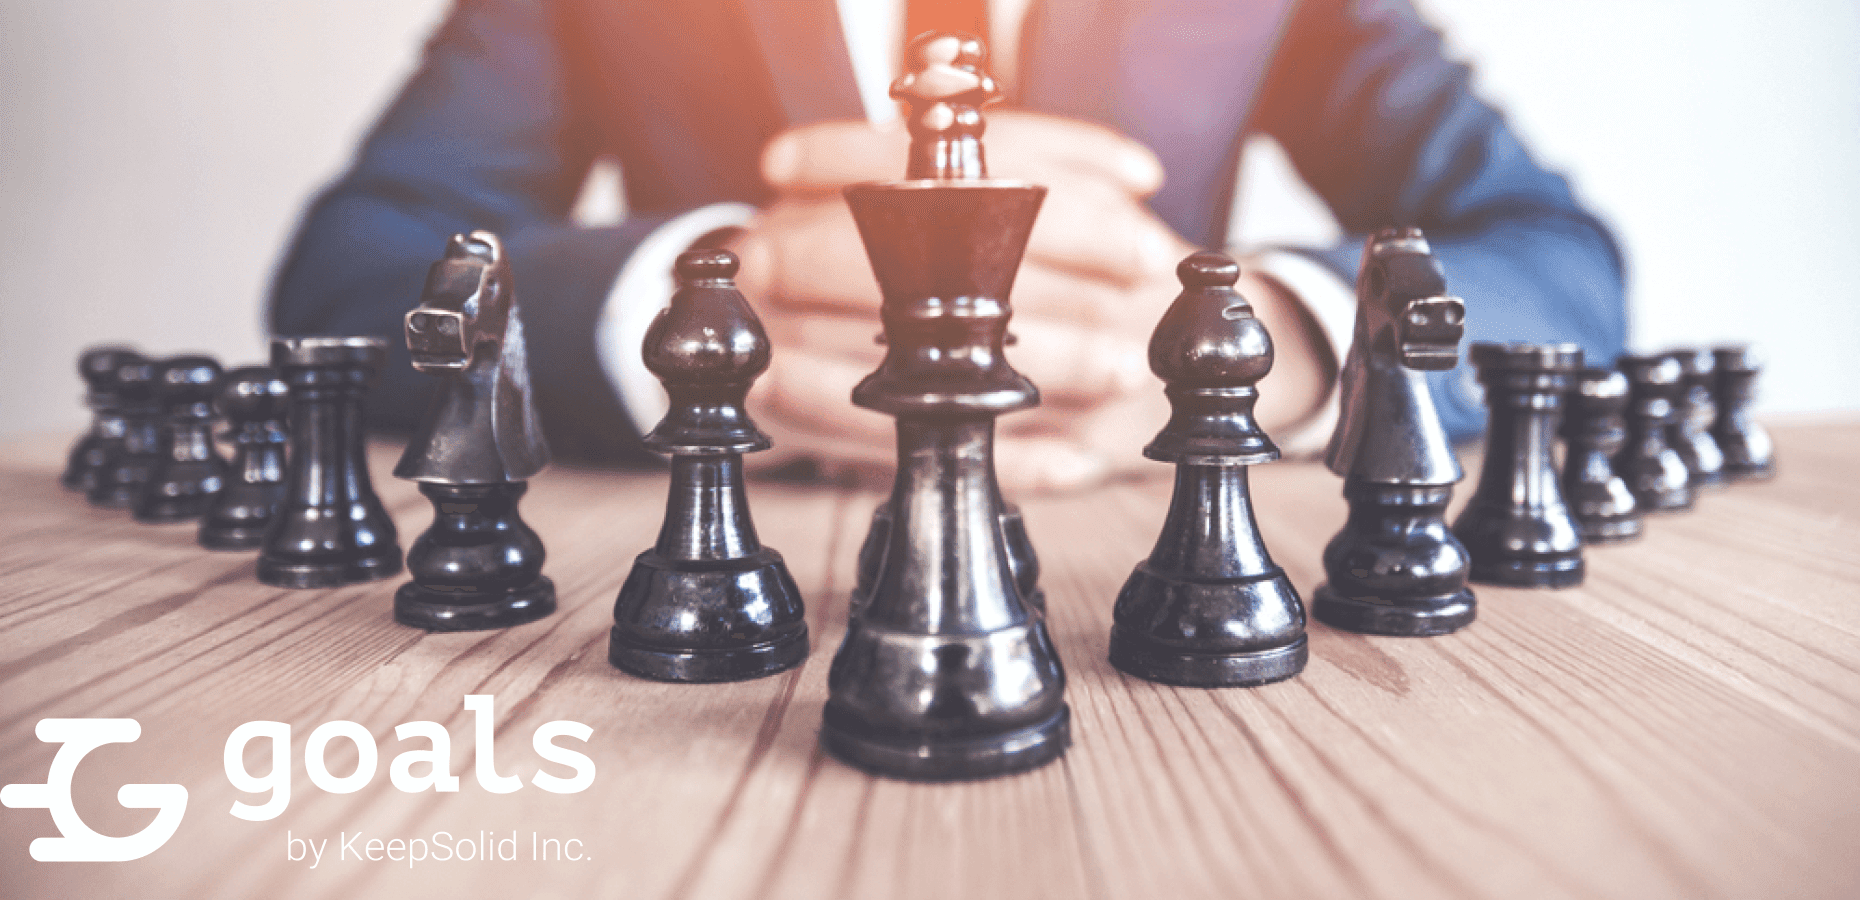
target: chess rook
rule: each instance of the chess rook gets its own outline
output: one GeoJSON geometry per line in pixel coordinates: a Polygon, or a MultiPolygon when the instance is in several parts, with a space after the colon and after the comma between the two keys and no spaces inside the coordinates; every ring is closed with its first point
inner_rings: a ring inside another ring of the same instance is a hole
{"type": "Polygon", "coordinates": [[[1286,574],[1270,559],[1254,517],[1248,485],[1248,466],[1278,460],[1279,450],[1253,419],[1257,382],[1269,372],[1274,358],[1269,333],[1234,286],[1240,268],[1225,255],[1204,252],[1191,255],[1177,268],[1184,290],[1160,320],[1149,344],[1150,368],[1166,383],[1173,416],[1144,452],[1148,458],[1176,464],[1176,482],[1169,512],[1153,552],[1134,570],[1115,601],[1109,660],[1121,671],[1154,681],[1195,686],[1254,685],[1288,678],[1303,670],[1308,656],[1303,605],[1286,574]]]}
{"type": "Polygon", "coordinates": [[[395,477],[415,481],[434,508],[433,524],[409,546],[406,563],[411,580],[396,590],[393,615],[398,622],[432,631],[463,631],[502,628],[536,620],[556,610],[555,585],[541,573],[546,553],[540,537],[521,519],[517,506],[529,479],[548,465],[549,453],[532,399],[524,335],[511,271],[499,238],[488,231],[454,235],[430,270],[419,305],[404,317],[404,332],[415,369],[440,379],[428,409],[394,470],[395,477]]]}
{"type": "Polygon", "coordinates": [[[288,413],[288,387],[274,368],[256,365],[227,371],[215,403],[217,412],[229,422],[222,436],[236,448],[227,470],[226,483],[203,515],[197,542],[213,550],[241,550],[259,548],[284,495],[286,417],[288,413]]]}
{"type": "Polygon", "coordinates": [[[750,514],[742,473],[742,454],[768,449],[772,444],[747,415],[743,401],[753,382],[770,364],[771,350],[764,328],[734,284],[739,260],[727,250],[700,250],[684,253],[677,262],[678,291],[648,329],[643,348],[645,364],[664,383],[671,406],[666,416],[644,440],[646,447],[671,455],[671,476],[665,517],[656,545],[638,556],[616,600],[609,661],[630,673],[668,681],[709,682],[751,679],[790,669],[805,660],[809,647],[802,597],[778,551],[760,544],[750,514]]]}
{"type": "Polygon", "coordinates": [[[1627,378],[1614,369],[1582,368],[1575,373],[1560,431],[1566,442],[1562,486],[1566,502],[1575,516],[1583,542],[1590,545],[1632,540],[1642,534],[1641,514],[1631,490],[1614,469],[1613,458],[1623,447],[1627,435],[1624,414],[1629,400],[1627,378]]]}
{"type": "Polygon", "coordinates": [[[93,416],[90,428],[72,447],[67,458],[67,465],[59,481],[67,489],[87,493],[96,487],[108,463],[122,452],[126,427],[118,391],[117,372],[120,366],[139,357],[134,351],[124,347],[101,346],[87,349],[80,356],[77,369],[87,388],[84,399],[93,416]]]}
{"type": "Polygon", "coordinates": [[[885,539],[867,597],[859,600],[831,669],[821,740],[840,759],[877,774],[916,779],[976,778],[1031,768],[1057,758],[1071,741],[1063,671],[1040,612],[1024,598],[1003,530],[1007,509],[994,476],[994,418],[1038,404],[1037,389],[1003,357],[1012,282],[1045,192],[1044,187],[987,179],[980,139],[984,124],[976,107],[993,95],[993,85],[980,69],[981,44],[968,36],[930,33],[915,39],[906,55],[911,71],[893,85],[893,95],[907,102],[913,139],[907,181],[853,186],[844,191],[882,293],[886,357],[854,390],[854,403],[895,417],[898,460],[885,539]]]}
{"type": "Polygon", "coordinates": [[[180,356],[163,361],[155,368],[156,399],[164,414],[157,459],[131,508],[136,520],[147,523],[175,522],[200,518],[223,485],[227,467],[213,442],[212,429],[214,414],[212,402],[218,392],[222,369],[216,361],[206,356],[180,356]]]}
{"type": "Polygon", "coordinates": [[[1340,375],[1340,418],[1325,455],[1327,467],[1343,477],[1349,519],[1322,554],[1327,581],[1314,592],[1313,615],[1327,624],[1352,631],[1396,635],[1437,635],[1463,628],[1476,617],[1476,598],[1466,587],[1470,558],[1442,518],[1462,473],[1423,376],[1456,365],[1466,306],[1446,293],[1445,276],[1419,228],[1386,229],[1368,237],[1357,285],[1358,302],[1353,341],[1340,375]]]}
{"type": "Polygon", "coordinates": [[[1501,344],[1478,341],[1468,349],[1484,387],[1489,420],[1484,458],[1476,489],[1452,528],[1471,558],[1470,578],[1475,581],[1522,587],[1563,588],[1581,584],[1584,573],[1580,528],[1564,498],[1554,458],[1554,444],[1567,394],[1582,363],[1582,349],[1574,344],[1501,344]]]}
{"type": "Polygon", "coordinates": [[[271,363],[289,387],[289,451],[286,495],[264,540],[256,572],[261,582],[287,588],[320,588],[389,577],[401,569],[401,556],[394,527],[373,490],[367,469],[362,422],[363,395],[386,358],[386,341],[372,337],[305,337],[274,340],[271,363]]]}
{"type": "Polygon", "coordinates": [[[1676,421],[1668,428],[1668,442],[1679,455],[1689,474],[1689,484],[1696,489],[1725,485],[1725,457],[1710,430],[1718,417],[1713,392],[1717,368],[1714,353],[1701,349],[1685,349],[1672,352],[1674,359],[1680,364],[1684,389],[1678,404],[1676,421]]]}
{"type": "Polygon", "coordinates": [[[1768,432],[1751,415],[1751,407],[1755,399],[1755,381],[1761,370],[1756,354],[1741,345],[1714,348],[1715,367],[1714,396],[1716,417],[1710,431],[1724,456],[1724,474],[1734,481],[1771,479],[1775,471],[1774,448],[1768,432]]]}
{"type": "Polygon", "coordinates": [[[1630,401],[1627,414],[1628,438],[1615,460],[1615,470],[1622,476],[1643,512],[1675,512],[1691,508],[1695,495],[1689,484],[1689,473],[1680,456],[1667,442],[1668,429],[1679,417],[1679,399],[1685,390],[1680,364],[1668,355],[1623,355],[1617,364],[1630,383],[1630,401]]]}
{"type": "Polygon", "coordinates": [[[128,508],[133,504],[160,458],[163,415],[156,393],[156,361],[131,353],[121,358],[113,379],[119,412],[123,421],[123,434],[120,448],[111,448],[97,474],[96,482],[86,495],[92,505],[113,508],[128,508]]]}

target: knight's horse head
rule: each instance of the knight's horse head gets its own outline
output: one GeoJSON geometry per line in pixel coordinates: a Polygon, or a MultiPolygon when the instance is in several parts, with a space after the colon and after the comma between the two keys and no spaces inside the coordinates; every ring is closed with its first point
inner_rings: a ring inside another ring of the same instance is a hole
{"type": "Polygon", "coordinates": [[[415,369],[425,372],[457,372],[471,367],[480,344],[503,342],[513,301],[509,268],[499,237],[489,231],[479,230],[450,238],[443,257],[430,268],[419,306],[405,315],[405,333],[415,369]]]}
{"type": "Polygon", "coordinates": [[[1404,367],[1419,370],[1446,370],[1456,366],[1465,313],[1464,301],[1447,295],[1445,277],[1440,263],[1434,258],[1420,228],[1392,228],[1379,231],[1368,238],[1357,288],[1359,310],[1357,339],[1377,353],[1391,355],[1404,367]]]}

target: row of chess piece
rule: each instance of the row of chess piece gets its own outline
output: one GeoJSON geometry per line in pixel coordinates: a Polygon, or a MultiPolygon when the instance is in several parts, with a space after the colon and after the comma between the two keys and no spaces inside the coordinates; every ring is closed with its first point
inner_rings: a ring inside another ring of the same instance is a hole
{"type": "Polygon", "coordinates": [[[210,356],[194,354],[154,359],[125,346],[96,346],[81,353],[78,364],[92,418],[90,429],[71,449],[60,482],[102,508],[129,508],[137,521],[148,523],[198,522],[199,545],[219,551],[260,551],[259,578],[269,584],[299,588],[327,587],[391,576],[403,568],[394,526],[370,487],[360,426],[362,395],[387,353],[380,339],[307,339],[275,341],[272,366],[248,366],[227,370],[210,356]],[[299,499],[328,495],[330,504],[286,503],[287,488],[299,499]],[[214,426],[222,423],[217,437],[232,448],[230,462],[220,451],[214,426]]]}
{"type": "MultiPolygon", "coordinates": [[[[1001,496],[992,461],[995,418],[1038,405],[1039,390],[1007,361],[1010,289],[1047,189],[986,174],[980,108],[998,94],[974,36],[930,32],[913,40],[892,95],[906,104],[912,141],[904,180],[853,185],[844,192],[881,291],[884,361],[853,390],[852,403],[896,419],[898,471],[860,549],[845,636],[829,670],[821,742],[835,756],[877,774],[920,779],[977,778],[1028,769],[1056,760],[1072,742],[1063,664],[1048,631],[1038,560],[1018,510],[1001,496]]],[[[1582,580],[1582,543],[1635,535],[1640,511],[1682,509],[1713,475],[1764,476],[1772,469],[1769,441],[1748,415],[1756,366],[1741,350],[1623,358],[1618,372],[1585,370],[1576,345],[1477,344],[1471,349],[1492,415],[1480,484],[1451,530],[1443,517],[1462,471],[1433,403],[1426,376],[1455,367],[1467,312],[1418,228],[1389,228],[1368,236],[1358,277],[1354,341],[1339,373],[1340,415],[1325,461],[1342,478],[1350,515],[1326,550],[1311,613],[1336,628],[1386,635],[1443,635],[1473,622],[1477,607],[1468,580],[1557,588],[1582,580]],[[1554,462],[1559,431],[1568,437],[1564,478],[1554,462]]],[[[1172,685],[1249,686],[1295,677],[1307,664],[1306,605],[1271,556],[1255,522],[1247,469],[1280,456],[1252,413],[1273,358],[1272,338],[1238,291],[1235,261],[1204,251],[1178,266],[1183,289],[1154,329],[1148,355],[1173,410],[1144,455],[1176,466],[1175,488],[1159,539],[1114,600],[1109,660],[1124,673],[1172,685]]],[[[751,384],[769,365],[772,349],[760,322],[733,284],[739,261],[725,250],[696,250],[678,259],[678,289],[649,329],[640,352],[669,395],[669,412],[643,442],[671,459],[666,513],[656,543],[636,558],[615,602],[608,660],[621,670],[666,681],[707,682],[759,678],[800,665],[810,651],[802,596],[777,552],[758,541],[743,481],[742,456],[771,446],[743,406],[751,384]]],[[[515,512],[527,480],[549,461],[530,394],[514,281],[497,236],[482,231],[452,237],[403,329],[415,368],[440,377],[433,401],[395,470],[434,502],[434,523],[406,556],[412,579],[395,594],[396,620],[431,630],[500,628],[531,621],[556,609],[541,542],[515,512]]],[[[315,587],[385,577],[401,566],[394,531],[370,488],[360,432],[362,390],[385,359],[385,343],[372,337],[279,340],[272,360],[289,392],[289,442],[281,497],[260,540],[259,578],[276,585],[315,587]]],[[[204,439],[205,406],[176,394],[163,444],[177,459],[204,439]]],[[[121,425],[97,428],[106,443],[121,425]]]]}

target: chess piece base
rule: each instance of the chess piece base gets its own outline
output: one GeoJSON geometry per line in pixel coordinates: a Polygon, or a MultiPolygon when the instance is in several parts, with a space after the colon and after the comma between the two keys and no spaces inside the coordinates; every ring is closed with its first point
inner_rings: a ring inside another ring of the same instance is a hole
{"type": "Polygon", "coordinates": [[[1645,492],[1637,496],[1638,507],[1645,513],[1675,513],[1686,512],[1693,507],[1695,499],[1690,487],[1656,492],[1645,492]]]}
{"type": "Polygon", "coordinates": [[[1541,588],[1565,588],[1581,585],[1585,572],[1581,553],[1563,556],[1528,560],[1486,561],[1475,560],[1470,569],[1469,580],[1485,583],[1516,587],[1541,588]]]}
{"type": "Polygon", "coordinates": [[[1111,638],[1109,660],[1116,668],[1131,675],[1157,682],[1196,687],[1255,686],[1287,679],[1301,672],[1308,662],[1308,640],[1303,634],[1289,645],[1260,651],[1230,654],[1189,653],[1159,645],[1114,627],[1111,638]]]}
{"type": "Polygon", "coordinates": [[[212,550],[250,550],[262,547],[267,528],[265,524],[253,525],[226,525],[204,524],[198,536],[198,542],[202,547],[212,550]]]}
{"type": "Polygon", "coordinates": [[[1613,521],[1596,521],[1584,522],[1579,519],[1579,530],[1585,544],[1591,545],[1623,543],[1639,538],[1642,533],[1642,524],[1639,516],[1613,521]]]}
{"type": "Polygon", "coordinates": [[[858,728],[858,723],[840,723],[830,707],[824,718],[821,734],[822,745],[838,759],[863,770],[888,777],[927,781],[945,781],[983,778],[1031,770],[1058,758],[1070,744],[1070,708],[1063,703],[1051,717],[1040,723],[996,735],[955,739],[912,738],[878,735],[858,728]]]}
{"type": "Polygon", "coordinates": [[[1775,466],[1770,463],[1754,466],[1744,466],[1728,463],[1723,470],[1726,477],[1733,482],[1769,480],[1775,476],[1775,466]]]}
{"type": "Polygon", "coordinates": [[[554,584],[548,577],[538,576],[532,584],[510,591],[484,592],[439,592],[410,582],[397,589],[394,602],[394,618],[399,623],[433,632],[455,632],[497,629],[529,623],[553,613],[557,607],[554,584]]]}
{"type": "Polygon", "coordinates": [[[691,682],[739,681],[771,675],[798,666],[809,654],[808,630],[802,619],[800,594],[778,553],[765,547],[747,557],[723,562],[673,561],[652,550],[640,554],[616,602],[616,624],[610,631],[609,661],[616,667],[633,674],[662,681],[691,682]],[[719,633],[731,637],[722,643],[715,636],[719,633]],[[753,616],[771,616],[767,621],[754,620],[753,616]]]}
{"type": "Polygon", "coordinates": [[[353,583],[373,581],[393,576],[402,569],[397,548],[392,555],[380,555],[349,562],[321,563],[291,563],[261,556],[257,566],[257,577],[260,582],[277,587],[300,589],[331,588],[353,583]]]}
{"type": "Polygon", "coordinates": [[[137,485],[120,485],[100,484],[87,493],[87,501],[94,506],[110,509],[125,509],[131,507],[139,493],[137,485]]]}
{"type": "Polygon", "coordinates": [[[1386,602],[1342,596],[1325,584],[1315,590],[1312,611],[1316,618],[1336,628],[1362,633],[1401,636],[1431,636],[1451,633],[1473,622],[1477,611],[1475,597],[1471,591],[1463,589],[1438,598],[1406,599],[1400,602],[1386,602]]]}
{"type": "Polygon", "coordinates": [[[151,501],[146,497],[139,499],[133,506],[133,516],[136,521],[148,524],[161,524],[197,520],[205,513],[213,498],[211,494],[180,495],[179,496],[151,501]]]}
{"type": "Polygon", "coordinates": [[[610,632],[609,662],[616,667],[631,674],[660,681],[702,683],[747,680],[771,675],[791,669],[805,661],[810,649],[808,634],[805,626],[797,632],[760,645],[720,650],[701,649],[677,651],[649,647],[635,642],[617,625],[610,632]]]}

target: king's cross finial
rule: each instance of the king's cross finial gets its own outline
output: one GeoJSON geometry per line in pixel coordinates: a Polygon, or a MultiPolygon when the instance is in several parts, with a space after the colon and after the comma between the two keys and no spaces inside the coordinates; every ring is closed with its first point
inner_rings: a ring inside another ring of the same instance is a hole
{"type": "Polygon", "coordinates": [[[1000,98],[1000,88],[982,67],[986,52],[981,39],[962,33],[928,32],[913,40],[906,51],[907,72],[891,85],[891,96],[909,105],[908,126],[912,139],[907,179],[979,179],[988,177],[980,138],[986,126],[979,108],[1000,98]]]}

